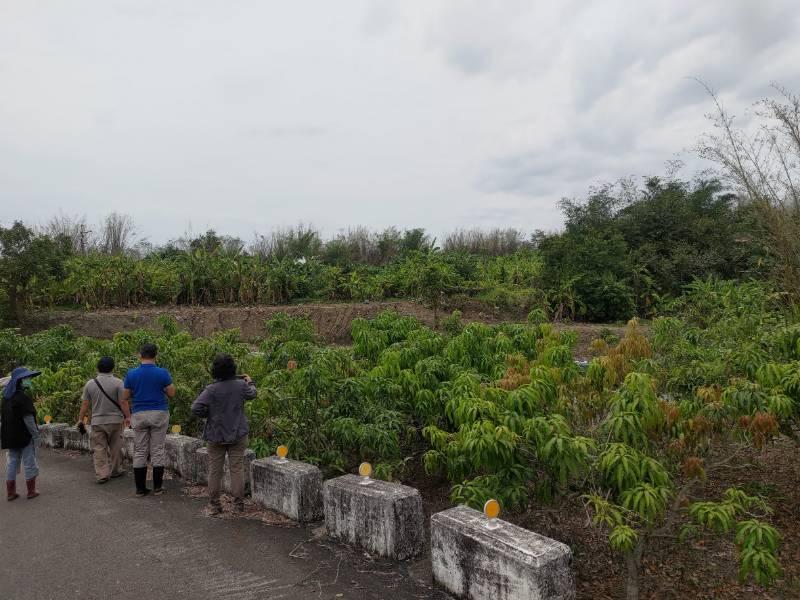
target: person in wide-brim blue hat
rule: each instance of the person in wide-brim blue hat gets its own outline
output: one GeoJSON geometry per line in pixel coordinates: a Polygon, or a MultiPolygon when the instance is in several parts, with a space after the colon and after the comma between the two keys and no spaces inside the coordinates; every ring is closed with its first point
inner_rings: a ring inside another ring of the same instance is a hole
{"type": "Polygon", "coordinates": [[[39,472],[37,454],[39,431],[36,421],[36,413],[32,397],[28,390],[33,378],[40,375],[40,371],[34,371],[24,367],[18,367],[11,372],[9,381],[3,390],[2,405],[2,420],[0,424],[0,448],[8,450],[7,472],[6,476],[7,500],[12,501],[19,497],[16,491],[16,476],[21,464],[24,470],[27,488],[27,498],[31,499],[40,495],[36,490],[36,478],[39,472]]]}

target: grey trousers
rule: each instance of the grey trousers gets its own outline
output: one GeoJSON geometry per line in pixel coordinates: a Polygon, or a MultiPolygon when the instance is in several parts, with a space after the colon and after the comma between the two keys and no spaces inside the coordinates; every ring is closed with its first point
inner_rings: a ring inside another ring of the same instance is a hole
{"type": "Polygon", "coordinates": [[[147,458],[149,453],[151,465],[157,467],[163,467],[166,463],[165,441],[169,422],[169,411],[157,411],[142,411],[131,414],[131,425],[134,431],[134,447],[133,468],[147,467],[147,458]]]}

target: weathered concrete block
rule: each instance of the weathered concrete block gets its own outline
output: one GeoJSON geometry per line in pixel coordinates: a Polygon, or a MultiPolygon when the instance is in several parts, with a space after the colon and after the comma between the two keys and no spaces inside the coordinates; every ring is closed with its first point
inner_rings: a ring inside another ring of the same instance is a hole
{"type": "Polygon", "coordinates": [[[165,444],[167,460],[166,466],[184,479],[193,479],[195,470],[195,451],[203,445],[202,440],[188,436],[176,434],[167,434],[165,444]]]}
{"type": "MultiPolygon", "coordinates": [[[[193,481],[203,485],[208,485],[208,447],[199,447],[194,454],[194,461],[195,465],[193,481]]],[[[250,492],[250,465],[256,457],[255,452],[250,449],[246,449],[244,456],[244,467],[245,493],[250,492]]],[[[231,489],[229,462],[228,456],[226,455],[224,466],[222,485],[222,490],[226,492],[230,493],[231,489]]]]}
{"type": "Polygon", "coordinates": [[[127,428],[123,430],[122,437],[122,451],[124,459],[132,462],[134,454],[134,432],[132,428],[127,428]]]}
{"type": "Polygon", "coordinates": [[[91,432],[91,426],[86,426],[87,434],[81,434],[76,426],[63,428],[63,448],[67,450],[75,450],[87,452],[91,450],[90,436],[91,432]]]}
{"type": "Polygon", "coordinates": [[[323,490],[325,523],[328,535],[364,549],[371,554],[401,560],[416,556],[422,551],[424,534],[423,525],[423,508],[420,494],[416,489],[403,485],[376,480],[368,485],[362,485],[360,476],[346,475],[325,482],[323,490]]]}
{"type": "Polygon", "coordinates": [[[465,506],[460,506],[432,515],[431,520],[431,543],[433,578],[435,583],[457,598],[466,600],[571,599],[575,597],[575,583],[571,567],[572,555],[570,548],[564,544],[498,519],[498,527],[493,529],[486,528],[487,519],[482,513],[465,506]]]}
{"type": "Polygon", "coordinates": [[[40,434],[40,447],[59,448],[63,447],[63,442],[64,430],[69,427],[66,423],[51,423],[49,424],[44,424],[39,426],[40,434]]]}
{"type": "Polygon", "coordinates": [[[302,522],[316,521],[323,516],[322,491],[322,474],[319,468],[313,465],[288,459],[280,460],[276,455],[267,458],[255,460],[250,464],[250,475],[253,500],[294,520],[302,522]]]}

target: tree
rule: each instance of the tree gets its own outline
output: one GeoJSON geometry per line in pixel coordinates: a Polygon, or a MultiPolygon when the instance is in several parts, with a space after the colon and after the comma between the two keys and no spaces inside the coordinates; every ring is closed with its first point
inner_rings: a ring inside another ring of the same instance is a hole
{"type": "Polygon", "coordinates": [[[566,232],[545,237],[539,241],[538,248],[544,260],[542,278],[557,315],[573,318],[579,317],[590,320],[607,321],[630,318],[635,312],[632,290],[627,279],[630,273],[629,262],[629,247],[615,224],[614,206],[619,203],[606,192],[592,195],[584,205],[568,200],[561,202],[566,218],[566,232]]]}
{"type": "Polygon", "coordinates": [[[63,274],[63,262],[69,254],[68,246],[64,243],[60,244],[47,235],[37,235],[20,221],[15,221],[11,227],[7,228],[0,227],[0,282],[6,291],[8,304],[8,320],[18,324],[22,319],[31,283],[38,279],[45,279],[63,274]]]}
{"type": "Polygon", "coordinates": [[[444,294],[455,284],[457,277],[453,269],[437,252],[431,251],[427,252],[413,252],[401,267],[401,276],[405,289],[413,295],[428,302],[434,311],[434,326],[438,328],[438,314],[444,294]]]}
{"type": "Polygon", "coordinates": [[[103,252],[114,255],[120,255],[125,253],[130,247],[135,235],[135,228],[132,218],[128,215],[112,212],[105,219],[101,227],[100,238],[100,246],[103,252]]]}
{"type": "Polygon", "coordinates": [[[413,228],[415,229],[406,230],[403,234],[400,244],[401,254],[407,254],[416,251],[425,251],[433,249],[436,241],[432,240],[425,232],[424,228],[413,228]]]}
{"type": "Polygon", "coordinates": [[[773,260],[773,273],[784,289],[797,298],[800,294],[800,96],[776,84],[771,85],[779,97],[763,99],[755,105],[756,124],[748,129],[735,125],[735,117],[728,111],[715,91],[704,83],[700,82],[712,99],[715,111],[708,116],[716,131],[702,136],[697,145],[699,155],[717,164],[724,180],[751,204],[759,217],[760,225],[767,233],[768,248],[773,260]]]}
{"type": "Polygon", "coordinates": [[[89,228],[85,216],[81,217],[71,217],[62,213],[60,213],[48,221],[44,228],[44,232],[52,238],[56,240],[62,240],[69,245],[72,254],[83,256],[87,255],[95,246],[95,241],[89,228]]]}
{"type": "Polygon", "coordinates": [[[651,317],[656,303],[665,297],[679,295],[683,287],[697,277],[704,278],[710,275],[728,278],[758,275],[757,268],[761,255],[751,222],[752,211],[739,205],[732,193],[724,193],[721,183],[713,178],[688,182],[650,177],[640,189],[626,181],[597,190],[584,201],[563,200],[561,206],[565,219],[565,232],[546,236],[538,233],[534,240],[544,261],[543,282],[556,314],[602,321],[630,318],[634,313],[651,317]]]}

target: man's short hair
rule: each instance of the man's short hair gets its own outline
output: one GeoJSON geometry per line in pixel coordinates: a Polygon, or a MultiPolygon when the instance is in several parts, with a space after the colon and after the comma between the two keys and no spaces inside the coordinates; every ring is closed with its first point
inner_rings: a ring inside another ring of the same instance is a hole
{"type": "Polygon", "coordinates": [[[152,359],[156,358],[158,351],[157,346],[152,343],[144,343],[140,348],[140,354],[141,358],[148,359],[152,359]]]}
{"type": "Polygon", "coordinates": [[[112,357],[104,356],[99,359],[97,365],[97,371],[101,373],[110,373],[114,370],[115,362],[112,357]]]}

